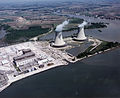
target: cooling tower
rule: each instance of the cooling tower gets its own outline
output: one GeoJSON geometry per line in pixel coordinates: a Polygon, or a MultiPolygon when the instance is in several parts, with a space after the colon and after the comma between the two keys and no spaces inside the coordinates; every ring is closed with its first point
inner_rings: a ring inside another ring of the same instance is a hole
{"type": "Polygon", "coordinates": [[[84,30],[84,26],[80,27],[78,27],[78,33],[77,37],[74,38],[74,40],[79,41],[83,41],[87,39],[87,37],[85,35],[84,30]]]}
{"type": "Polygon", "coordinates": [[[84,31],[84,27],[79,27],[78,30],[78,34],[77,39],[81,40],[85,40],[86,38],[84,31]]]}
{"type": "Polygon", "coordinates": [[[62,47],[66,45],[66,44],[63,39],[62,34],[62,32],[56,32],[55,35],[55,40],[53,44],[52,42],[52,46],[57,47],[62,47]]]}
{"type": "Polygon", "coordinates": [[[87,37],[85,35],[84,30],[84,26],[88,24],[87,23],[86,21],[83,21],[83,23],[78,25],[78,33],[77,37],[74,37],[73,40],[79,41],[83,41],[87,39],[87,37]]]}
{"type": "Polygon", "coordinates": [[[55,32],[55,39],[54,43],[51,43],[51,46],[57,47],[61,47],[66,46],[66,44],[63,39],[62,34],[63,28],[70,22],[68,21],[64,21],[64,22],[56,27],[55,32]]]}

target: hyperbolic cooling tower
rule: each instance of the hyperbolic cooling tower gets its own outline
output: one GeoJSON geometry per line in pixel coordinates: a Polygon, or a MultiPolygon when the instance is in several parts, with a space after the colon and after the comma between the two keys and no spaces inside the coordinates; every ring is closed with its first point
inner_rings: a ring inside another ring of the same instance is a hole
{"type": "Polygon", "coordinates": [[[69,21],[64,21],[64,22],[56,27],[55,34],[55,40],[53,44],[52,42],[52,46],[59,47],[65,46],[66,44],[63,39],[62,34],[63,27],[69,23],[69,21]]]}
{"type": "Polygon", "coordinates": [[[84,31],[84,27],[78,27],[78,34],[77,39],[80,40],[85,40],[86,38],[84,31]]]}
{"type": "Polygon", "coordinates": [[[62,32],[56,32],[55,39],[55,41],[53,45],[56,46],[64,46],[65,44],[65,43],[62,36],[62,32]]]}
{"type": "Polygon", "coordinates": [[[83,41],[81,40],[86,40],[87,38],[85,35],[84,31],[84,27],[87,23],[88,22],[84,22],[78,26],[78,34],[76,38],[74,38],[74,40],[83,41]]]}

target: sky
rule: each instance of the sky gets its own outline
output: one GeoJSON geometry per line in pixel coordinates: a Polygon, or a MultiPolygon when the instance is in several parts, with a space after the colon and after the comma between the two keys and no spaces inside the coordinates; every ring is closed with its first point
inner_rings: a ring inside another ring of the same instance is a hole
{"type": "MultiPolygon", "coordinates": [[[[0,3],[4,3],[13,2],[30,2],[43,1],[41,2],[50,1],[76,1],[74,0],[0,0],[0,3]]],[[[96,0],[77,0],[80,1],[96,1],[96,0]]],[[[97,1],[101,1],[102,0],[98,0],[97,1]]]]}
{"type": "Polygon", "coordinates": [[[11,2],[19,2],[32,1],[42,1],[40,0],[0,0],[0,3],[4,3],[11,2]]]}
{"type": "MultiPolygon", "coordinates": [[[[42,1],[53,1],[51,0],[0,0],[0,4],[1,2],[3,3],[7,2],[5,3],[10,2],[27,2],[25,1],[30,2],[33,1],[31,2],[42,1]]],[[[58,0],[54,0],[56,1],[58,0]]]]}
{"type": "MultiPolygon", "coordinates": [[[[0,0],[1,5],[2,3],[29,3],[29,2],[46,2],[47,1],[49,2],[50,1],[50,2],[53,1],[53,2],[58,2],[58,1],[74,1],[74,0],[0,0]]],[[[79,1],[79,0],[78,0],[79,1]]],[[[81,0],[80,0],[81,1],[81,0]]]]}
{"type": "MultiPolygon", "coordinates": [[[[28,2],[32,2],[41,1],[43,2],[48,1],[77,1],[75,0],[0,0],[0,3],[11,3],[9,2],[14,3],[28,2]]],[[[87,2],[91,1],[96,2],[109,1],[120,1],[120,0],[76,0],[78,1],[87,2]]]]}

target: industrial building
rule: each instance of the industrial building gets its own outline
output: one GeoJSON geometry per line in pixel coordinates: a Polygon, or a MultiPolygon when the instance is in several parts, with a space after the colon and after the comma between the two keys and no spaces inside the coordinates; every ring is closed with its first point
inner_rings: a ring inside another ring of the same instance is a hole
{"type": "Polygon", "coordinates": [[[22,50],[23,52],[23,54],[19,56],[13,58],[13,61],[16,66],[19,67],[20,65],[24,65],[30,62],[33,62],[35,59],[35,53],[34,53],[29,49],[24,50],[26,49],[22,50]]]}
{"type": "Polygon", "coordinates": [[[42,66],[47,63],[52,62],[54,59],[50,57],[44,56],[40,56],[40,57],[36,55],[34,55],[36,54],[32,52],[31,49],[23,49],[20,51],[19,52],[23,51],[22,52],[22,54],[18,56],[13,58],[13,63],[19,68],[21,72],[27,72],[25,71],[29,72],[35,70],[36,70],[37,65],[38,66],[42,66]]]}

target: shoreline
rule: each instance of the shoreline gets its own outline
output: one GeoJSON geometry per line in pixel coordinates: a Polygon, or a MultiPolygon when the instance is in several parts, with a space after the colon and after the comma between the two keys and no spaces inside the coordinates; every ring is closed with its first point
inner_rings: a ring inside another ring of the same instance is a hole
{"type": "Polygon", "coordinates": [[[13,83],[15,82],[26,78],[39,73],[49,70],[53,68],[57,68],[56,67],[68,65],[69,64],[63,64],[65,65],[60,64],[56,64],[52,66],[48,66],[45,68],[43,68],[36,70],[35,71],[24,74],[17,76],[13,78],[13,77],[8,76],[9,80],[7,85],[6,85],[1,88],[0,89],[0,93],[8,87],[13,83]]]}
{"type": "Polygon", "coordinates": [[[95,53],[91,55],[88,55],[86,58],[86,56],[82,58],[77,58],[75,62],[72,63],[74,63],[78,61],[80,61],[91,57],[95,56],[99,54],[101,54],[114,50],[118,48],[120,48],[120,46],[118,46],[116,47],[110,48],[103,51],[99,51],[99,53],[95,53]]]}

